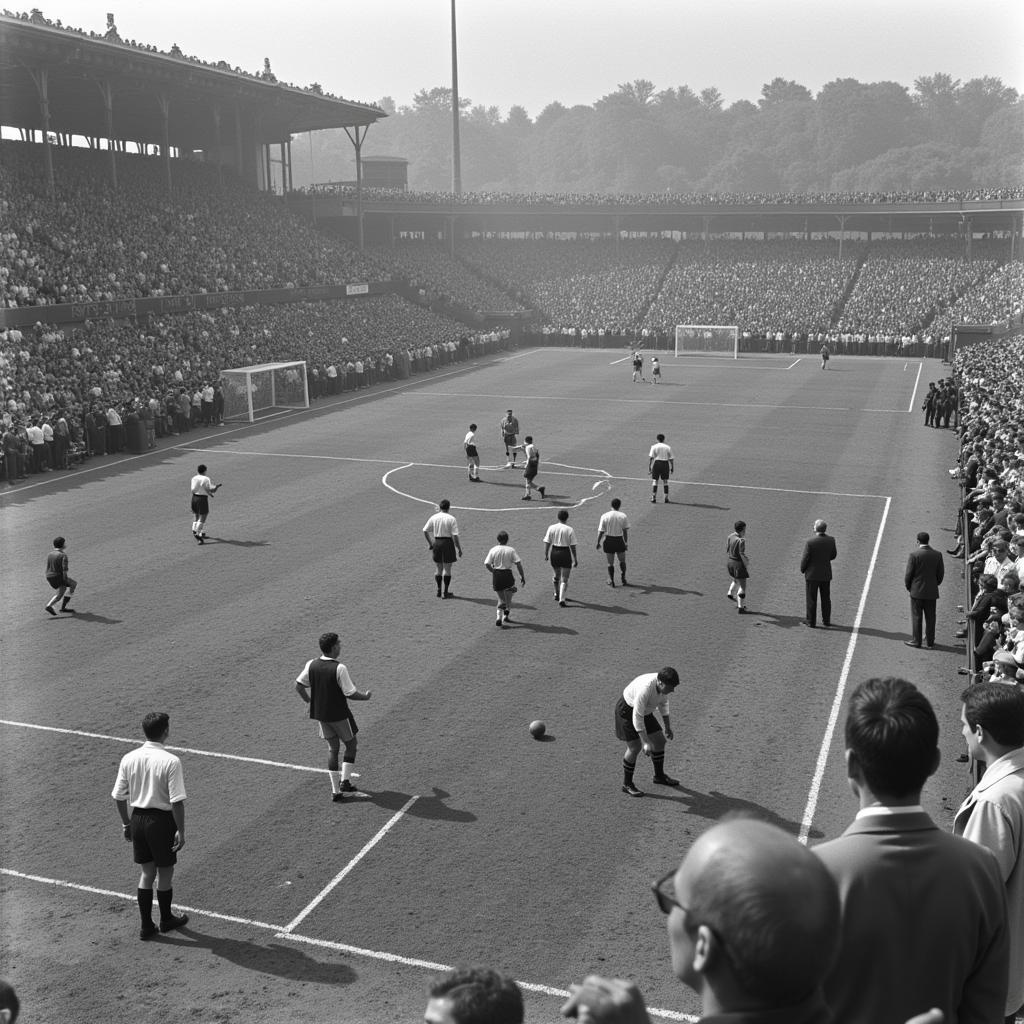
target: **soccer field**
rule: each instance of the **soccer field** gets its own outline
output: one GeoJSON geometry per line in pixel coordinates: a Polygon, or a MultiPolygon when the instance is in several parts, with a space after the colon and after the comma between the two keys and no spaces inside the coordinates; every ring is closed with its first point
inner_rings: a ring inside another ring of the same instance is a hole
{"type": "Polygon", "coordinates": [[[696,835],[728,812],[751,812],[814,842],[840,833],[855,811],[842,770],[842,696],[869,675],[905,675],[937,704],[945,763],[927,790],[928,809],[945,824],[967,781],[959,768],[957,652],[951,641],[961,584],[950,571],[939,605],[939,650],[906,650],[908,607],[901,574],[919,528],[945,548],[957,495],[944,470],[955,456],[952,433],[922,428],[919,396],[941,368],[916,361],[835,358],[823,373],[814,357],[665,358],[662,385],[633,384],[627,356],[611,350],[530,349],[447,369],[257,424],[184,437],[158,452],[49,477],[2,496],[4,581],[0,875],[2,961],[33,1021],[390,1021],[420,1019],[432,974],[456,963],[495,965],[526,984],[529,1022],[554,1021],[569,985],[591,971],[636,979],[657,1014],[679,1020],[699,1008],[670,972],[663,924],[647,885],[677,863],[696,835]],[[187,842],[175,874],[175,902],[192,915],[183,931],[139,944],[134,867],[109,795],[120,756],[141,740],[141,717],[166,709],[188,788],[187,842]],[[357,704],[361,800],[331,803],[325,749],[294,690],[294,679],[327,629],[342,635],[342,660],[372,701],[357,704]],[[650,786],[650,763],[638,764],[639,801],[621,794],[621,744],[613,737],[613,702],[631,677],[666,665],[680,670],[666,769],[684,783],[678,791],[650,786]],[[818,516],[838,540],[833,630],[805,630],[799,556],[818,516]],[[438,601],[422,526],[444,496],[458,518],[464,554],[453,571],[454,600],[438,601]],[[481,564],[499,529],[506,529],[527,570],[508,630],[495,630],[490,576],[481,564]],[[523,503],[521,469],[507,469],[497,424],[509,406],[540,446],[546,499],[523,503]],[[563,507],[581,542],[566,609],[554,602],[541,538],[563,507]],[[616,495],[630,519],[629,587],[609,588],[596,523],[616,495]],[[44,559],[54,534],[67,536],[77,615],[45,616],[44,559]],[[737,518],[748,522],[749,615],[726,603],[725,539],[737,518]],[[191,539],[188,482],[200,461],[218,483],[204,547],[191,539]],[[675,451],[672,503],[651,505],[646,453],[660,431],[675,451]],[[471,421],[478,424],[482,485],[469,484],[461,441],[471,421]],[[549,737],[534,741],[527,725],[544,719],[549,737]]]}

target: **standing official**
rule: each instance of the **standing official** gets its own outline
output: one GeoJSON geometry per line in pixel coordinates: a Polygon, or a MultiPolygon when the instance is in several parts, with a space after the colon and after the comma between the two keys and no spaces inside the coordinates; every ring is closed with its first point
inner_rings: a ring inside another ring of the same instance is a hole
{"type": "Polygon", "coordinates": [[[830,586],[833,574],[831,563],[838,556],[835,540],[826,533],[827,525],[824,520],[819,519],[814,522],[814,536],[806,541],[800,563],[800,570],[805,579],[805,614],[804,625],[814,629],[816,625],[818,598],[820,594],[822,625],[827,628],[831,625],[831,605],[830,586]]]}
{"type": "Polygon", "coordinates": [[[185,792],[182,766],[179,758],[165,749],[169,731],[169,716],[162,711],[146,714],[142,722],[146,743],[121,758],[112,795],[122,823],[124,840],[133,842],[134,861],[142,867],[136,895],[141,917],[140,940],[150,940],[158,930],[152,919],[153,887],[155,879],[160,916],[159,931],[165,933],[183,926],[188,920],[188,914],[174,915],[172,911],[174,869],[178,853],[185,845],[185,792]]]}
{"type": "Polygon", "coordinates": [[[349,700],[370,700],[372,691],[361,692],[354,686],[346,666],[338,661],[340,650],[340,639],[337,633],[329,632],[320,636],[318,643],[322,653],[319,658],[309,660],[296,680],[295,687],[302,700],[309,705],[309,717],[318,722],[320,735],[329,745],[328,768],[334,802],[342,802],[345,793],[358,793],[357,787],[351,782],[356,756],[358,727],[347,704],[349,700]],[[339,772],[339,755],[341,743],[346,748],[339,772]]]}
{"type": "Polygon", "coordinates": [[[673,667],[666,667],[656,673],[647,673],[637,677],[628,684],[616,702],[615,713],[615,735],[627,744],[623,759],[623,779],[622,792],[634,797],[643,796],[643,792],[635,786],[633,780],[637,759],[641,751],[652,758],[654,769],[654,782],[659,785],[678,786],[679,781],[664,774],[665,742],[673,738],[669,714],[669,697],[679,684],[678,673],[673,667]],[[659,722],[655,712],[660,714],[664,727],[659,722]]]}
{"type": "Polygon", "coordinates": [[[514,467],[515,463],[517,446],[517,436],[519,432],[519,425],[518,420],[514,415],[512,409],[508,409],[505,417],[501,422],[499,427],[506,452],[506,468],[514,467]]]}
{"type": "Polygon", "coordinates": [[[911,597],[912,640],[904,641],[906,646],[917,648],[922,647],[922,617],[924,621],[924,640],[929,648],[935,647],[935,631],[936,603],[939,596],[939,587],[944,577],[944,564],[942,554],[929,546],[930,535],[923,531],[917,534],[918,548],[909,556],[905,572],[905,586],[911,597]]]}
{"type": "Polygon", "coordinates": [[[669,503],[669,476],[674,470],[674,457],[671,447],[665,443],[665,434],[658,434],[656,441],[649,451],[649,470],[652,480],[652,486],[651,503],[656,503],[658,480],[662,481],[665,503],[669,503]]]}
{"type": "Polygon", "coordinates": [[[450,591],[452,565],[462,554],[458,525],[455,517],[450,514],[450,501],[443,498],[438,507],[438,511],[428,519],[424,526],[423,531],[435,565],[436,597],[448,599],[453,596],[450,591]]]}
{"type": "Polygon", "coordinates": [[[206,538],[205,526],[209,513],[209,500],[223,484],[213,484],[211,479],[207,474],[207,468],[205,464],[199,464],[197,474],[192,477],[190,485],[191,497],[191,509],[193,516],[192,532],[198,543],[203,544],[206,538]]]}
{"type": "Polygon", "coordinates": [[[628,520],[626,514],[621,512],[621,500],[616,497],[611,500],[611,510],[603,514],[599,521],[597,544],[597,550],[603,549],[607,559],[608,585],[615,588],[614,560],[618,557],[622,586],[627,585],[626,574],[626,552],[628,548],[628,520]]]}
{"type": "Polygon", "coordinates": [[[558,522],[548,527],[544,539],[544,560],[550,562],[553,572],[554,597],[562,607],[566,607],[566,593],[572,567],[578,567],[577,548],[577,540],[574,529],[568,525],[569,512],[562,508],[557,514],[558,522]]]}

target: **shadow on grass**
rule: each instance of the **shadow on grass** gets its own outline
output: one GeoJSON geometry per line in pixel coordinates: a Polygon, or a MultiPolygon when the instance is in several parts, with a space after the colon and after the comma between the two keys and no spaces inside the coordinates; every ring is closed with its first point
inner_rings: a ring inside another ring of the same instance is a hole
{"type": "Polygon", "coordinates": [[[512,619],[507,624],[508,629],[520,629],[545,634],[574,636],[578,635],[576,631],[567,627],[545,625],[526,621],[520,621],[516,619],[512,619]]]}
{"type": "Polygon", "coordinates": [[[121,624],[123,620],[111,618],[94,613],[76,610],[74,611],[69,610],[61,615],[67,620],[74,620],[112,625],[115,624],[121,624]]]}
{"type": "MultiPolygon", "coordinates": [[[[435,786],[431,796],[421,795],[406,813],[410,816],[431,820],[462,822],[472,822],[477,820],[476,816],[470,812],[449,807],[445,802],[451,794],[435,786]]],[[[362,802],[371,803],[389,810],[398,811],[407,803],[411,795],[394,791],[382,790],[368,793],[368,800],[352,800],[352,806],[362,802]]]]}
{"type": "Polygon", "coordinates": [[[690,595],[703,597],[705,593],[700,591],[659,585],[638,583],[631,581],[624,585],[620,585],[625,589],[629,589],[640,592],[644,594],[661,593],[679,596],[685,596],[690,595]]]}
{"type": "Polygon", "coordinates": [[[630,615],[647,616],[648,612],[627,608],[620,605],[601,604],[585,602],[575,599],[570,599],[569,603],[570,607],[575,606],[582,608],[619,615],[630,615]]]}
{"type": "Polygon", "coordinates": [[[222,544],[247,548],[256,547],[269,546],[270,541],[246,541],[217,537],[206,537],[204,544],[222,544]]]}
{"type": "Polygon", "coordinates": [[[357,981],[358,973],[346,964],[338,962],[336,955],[332,955],[330,962],[322,962],[310,956],[291,942],[273,942],[265,946],[259,943],[205,935],[192,928],[191,921],[188,926],[165,935],[156,935],[152,941],[172,944],[180,949],[208,949],[211,953],[236,965],[256,972],[289,980],[332,985],[346,985],[357,981]],[[190,941],[173,941],[177,938],[190,941]]]}
{"type": "MultiPolygon", "coordinates": [[[[688,813],[714,821],[719,821],[727,815],[740,815],[749,816],[775,825],[794,836],[799,836],[801,824],[785,818],[768,808],[740,797],[726,795],[715,789],[706,793],[682,785],[672,791],[688,802],[688,813]]],[[[819,839],[824,837],[824,833],[817,829],[812,828],[809,832],[809,838],[819,839]]]]}

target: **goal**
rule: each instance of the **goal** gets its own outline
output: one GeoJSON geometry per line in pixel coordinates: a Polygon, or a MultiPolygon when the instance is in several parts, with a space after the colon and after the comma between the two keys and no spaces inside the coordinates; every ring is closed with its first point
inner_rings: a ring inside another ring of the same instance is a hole
{"type": "Polygon", "coordinates": [[[306,368],[305,361],[268,363],[232,369],[222,370],[220,378],[224,393],[224,421],[253,421],[285,410],[309,407],[306,368]]]}
{"type": "Polygon", "coordinates": [[[694,353],[726,356],[738,359],[738,327],[721,325],[677,325],[675,329],[675,356],[694,353]]]}

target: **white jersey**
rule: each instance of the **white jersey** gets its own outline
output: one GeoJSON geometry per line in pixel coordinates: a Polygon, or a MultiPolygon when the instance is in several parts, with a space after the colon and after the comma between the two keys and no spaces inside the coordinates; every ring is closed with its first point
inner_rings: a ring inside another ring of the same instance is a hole
{"type": "Polygon", "coordinates": [[[599,520],[599,533],[603,533],[609,537],[622,537],[628,528],[628,520],[626,514],[614,509],[604,513],[599,520]]]}
{"type": "Polygon", "coordinates": [[[663,442],[658,442],[651,446],[649,454],[650,459],[656,461],[669,461],[674,459],[671,447],[663,442]]]}

